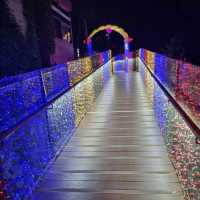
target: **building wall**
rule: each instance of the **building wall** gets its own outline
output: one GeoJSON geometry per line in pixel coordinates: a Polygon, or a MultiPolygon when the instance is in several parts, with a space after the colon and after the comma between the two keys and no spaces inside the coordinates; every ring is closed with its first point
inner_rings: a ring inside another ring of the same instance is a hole
{"type": "MultiPolygon", "coordinates": [[[[52,9],[51,0],[0,0],[0,48],[0,78],[21,73],[34,70],[38,68],[48,67],[54,64],[66,63],[69,60],[73,58],[73,46],[72,42],[65,38],[65,31],[63,28],[61,37],[57,37],[55,30],[54,18],[55,14],[52,9]]],[[[70,19],[70,13],[72,8],[70,0],[56,0],[59,9],[70,19]]],[[[68,23],[63,17],[58,14],[56,16],[62,23],[62,25],[66,23],[67,31],[71,32],[71,22],[68,23]]]]}
{"type": "Polygon", "coordinates": [[[54,39],[55,43],[55,51],[53,55],[51,55],[51,63],[52,65],[56,64],[60,64],[65,63],[68,61],[73,59],[74,57],[74,51],[72,43],[68,43],[67,41],[57,38],[54,39]]]}
{"type": "Polygon", "coordinates": [[[65,63],[68,61],[72,60],[74,57],[74,52],[72,40],[72,35],[71,16],[72,6],[70,0],[55,0],[52,9],[54,12],[54,16],[56,36],[54,40],[55,44],[55,50],[53,54],[51,54],[51,64],[58,64],[65,63]]]}
{"type": "Polygon", "coordinates": [[[71,12],[72,10],[72,5],[70,0],[56,0],[56,1],[61,7],[63,9],[67,12],[71,12]]]}

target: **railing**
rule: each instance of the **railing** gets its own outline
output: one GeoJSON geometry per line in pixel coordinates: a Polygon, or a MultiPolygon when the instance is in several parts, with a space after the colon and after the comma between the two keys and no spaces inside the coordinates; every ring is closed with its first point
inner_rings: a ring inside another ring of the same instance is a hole
{"type": "MultiPolygon", "coordinates": [[[[32,113],[28,111],[26,112],[30,115],[19,123],[20,118],[16,118],[19,124],[7,132],[5,136],[1,138],[0,155],[0,196],[3,195],[12,200],[27,199],[31,194],[40,178],[51,163],[60,152],[63,146],[69,139],[85,114],[99,94],[104,86],[112,75],[112,67],[109,54],[110,53],[106,52],[101,55],[105,55],[104,60],[99,60],[97,55],[95,63],[97,64],[89,70],[84,71],[84,66],[75,70],[81,70],[81,79],[75,82],[70,82],[70,80],[77,80],[75,75],[67,70],[66,65],[56,67],[23,75],[22,77],[13,77],[6,81],[0,82],[5,84],[4,91],[6,91],[6,85],[10,85],[7,89],[9,94],[13,91],[11,86],[14,86],[19,101],[23,97],[22,93],[27,92],[27,103],[22,105],[22,110],[28,107],[24,107],[30,100],[30,109],[35,108],[36,112],[32,113]],[[35,98],[37,95],[37,99],[32,100],[31,95],[35,98]],[[31,92],[31,88],[36,89],[31,92]],[[40,91],[38,96],[36,91],[40,91]],[[40,101],[42,103],[33,104],[40,101]],[[43,92],[41,88],[45,88],[43,92]],[[35,101],[43,98],[43,100],[35,101]],[[25,87],[21,88],[22,84],[25,87]],[[56,85],[60,83],[60,86],[56,85]]],[[[12,106],[16,106],[19,104],[14,104],[14,99],[10,98],[10,102],[13,102],[12,106]]],[[[9,114],[14,117],[15,111],[9,114]]],[[[80,61],[73,61],[73,63],[78,62],[80,61]]]]}
{"type": "Polygon", "coordinates": [[[198,67],[193,65],[172,59],[159,54],[154,53],[147,50],[141,49],[139,53],[139,59],[138,60],[140,69],[139,69],[147,89],[147,93],[155,114],[156,118],[164,139],[170,158],[179,178],[179,181],[185,193],[186,199],[200,199],[200,190],[199,186],[200,174],[200,149],[199,145],[195,143],[195,137],[199,137],[198,110],[196,104],[191,104],[191,102],[196,102],[196,92],[199,88],[192,87],[195,77],[197,77],[199,73],[198,67]],[[191,96],[190,101],[186,98],[182,98],[186,95],[188,97],[189,93],[191,96]],[[193,80],[188,80],[187,74],[188,73],[193,80]],[[190,105],[194,105],[195,108],[190,109],[190,105]],[[190,65],[190,69],[187,73],[188,67],[190,65]],[[191,69],[195,74],[190,73],[191,69]]]}
{"type": "Polygon", "coordinates": [[[24,121],[28,117],[39,110],[41,107],[45,106],[49,102],[68,90],[85,77],[110,60],[111,56],[110,52],[103,52],[90,57],[83,58],[79,60],[68,62],[66,66],[66,64],[59,65],[52,67],[12,77],[5,78],[0,81],[0,138],[4,137],[14,128],[20,123],[24,121]]]}
{"type": "Polygon", "coordinates": [[[140,58],[146,65],[158,83],[163,89],[167,95],[182,115],[186,121],[197,137],[200,137],[200,122],[199,124],[200,116],[200,78],[199,80],[200,74],[200,66],[196,66],[189,63],[167,57],[163,55],[159,54],[144,49],[140,49],[140,58]]]}

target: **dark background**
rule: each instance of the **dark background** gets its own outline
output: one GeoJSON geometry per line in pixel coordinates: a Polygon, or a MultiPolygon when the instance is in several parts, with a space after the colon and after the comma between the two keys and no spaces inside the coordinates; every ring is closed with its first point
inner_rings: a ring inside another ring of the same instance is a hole
{"type": "MultiPolygon", "coordinates": [[[[111,23],[120,26],[126,30],[134,40],[131,46],[132,49],[145,48],[161,53],[165,53],[169,56],[177,58],[185,59],[190,62],[200,64],[200,55],[199,51],[200,37],[200,28],[199,30],[200,22],[200,7],[198,1],[192,0],[145,0],[122,0],[124,1],[110,0],[93,1],[91,0],[72,0],[73,6],[73,22],[75,46],[81,48],[81,52],[85,53],[85,46],[83,43],[85,36],[100,25],[111,23]]],[[[104,32],[98,34],[94,37],[94,41],[95,49],[104,50],[109,46],[117,53],[123,52],[123,38],[117,34],[112,33],[109,41],[104,32]]]]}
{"type": "Polygon", "coordinates": [[[54,30],[52,14],[50,5],[51,7],[52,0],[23,0],[17,6],[23,6],[23,13],[27,27],[26,34],[23,34],[20,29],[13,14],[8,7],[7,0],[0,0],[0,78],[7,76],[19,74],[34,70],[42,67],[46,67],[50,66],[49,55],[54,52],[54,30]]]}

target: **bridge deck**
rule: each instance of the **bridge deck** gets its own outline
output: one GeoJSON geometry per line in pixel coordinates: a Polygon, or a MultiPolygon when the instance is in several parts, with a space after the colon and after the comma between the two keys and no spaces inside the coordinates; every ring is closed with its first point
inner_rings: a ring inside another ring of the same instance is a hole
{"type": "Polygon", "coordinates": [[[162,136],[160,132],[154,117],[154,113],[149,103],[142,80],[139,73],[126,74],[122,72],[118,72],[112,78],[94,104],[94,106],[81,123],[75,134],[65,148],[59,157],[44,177],[35,193],[33,198],[39,200],[109,200],[142,200],[178,200],[183,199],[181,189],[173,167],[172,166],[167,154],[162,136]]]}

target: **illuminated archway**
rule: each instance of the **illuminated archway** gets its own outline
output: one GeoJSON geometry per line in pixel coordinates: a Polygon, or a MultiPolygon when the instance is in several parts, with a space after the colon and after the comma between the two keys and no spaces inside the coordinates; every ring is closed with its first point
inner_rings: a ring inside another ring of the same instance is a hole
{"type": "Polygon", "coordinates": [[[92,32],[88,37],[86,41],[87,44],[88,54],[91,55],[93,54],[92,41],[92,37],[96,34],[101,31],[105,31],[104,30],[109,34],[113,31],[114,31],[120,34],[124,39],[124,53],[126,57],[128,57],[129,51],[129,44],[133,39],[129,37],[128,33],[123,29],[120,27],[115,25],[107,24],[108,25],[104,25],[99,27],[93,31],[92,32]]]}

